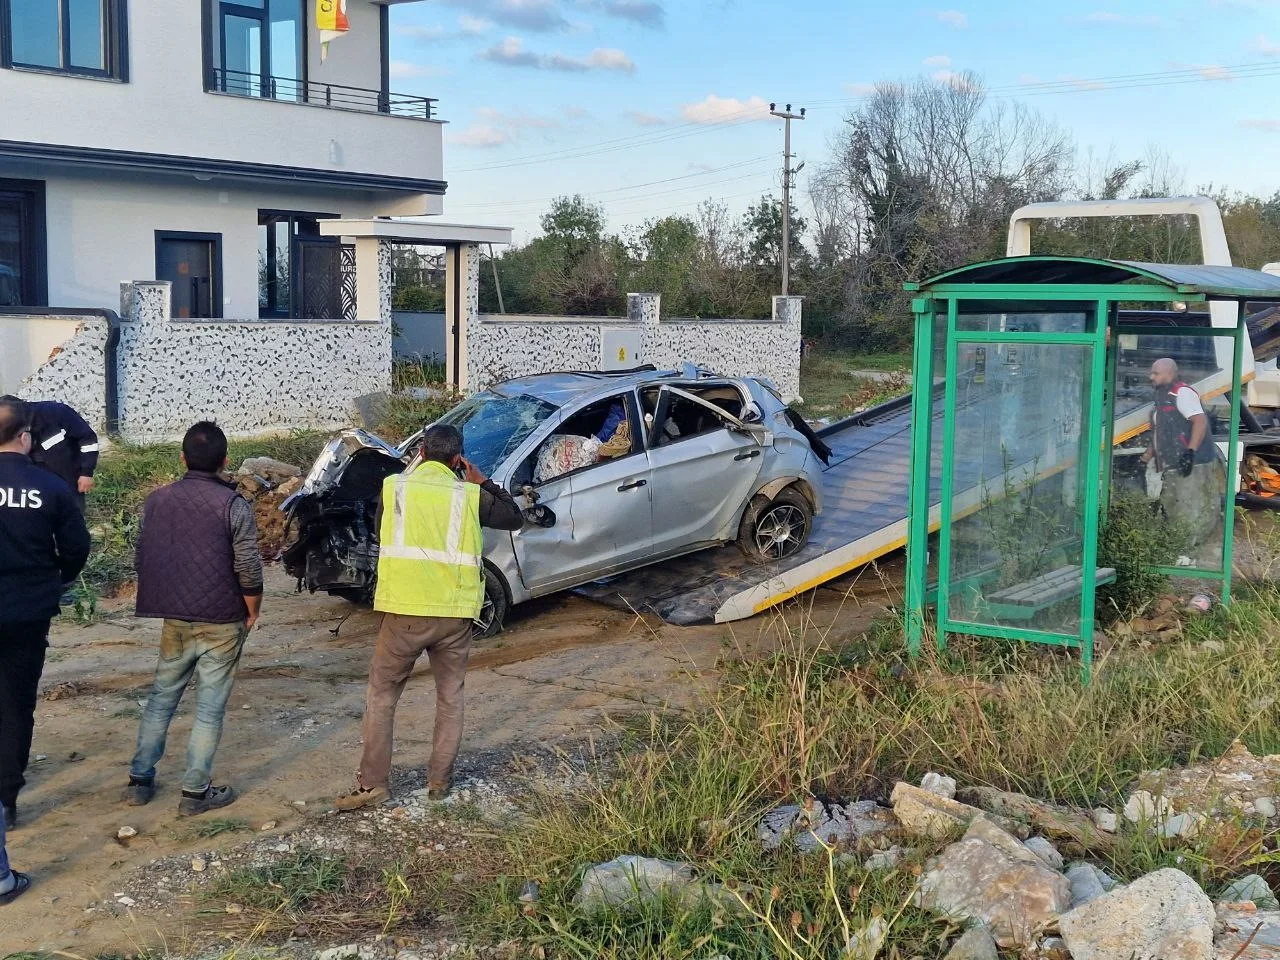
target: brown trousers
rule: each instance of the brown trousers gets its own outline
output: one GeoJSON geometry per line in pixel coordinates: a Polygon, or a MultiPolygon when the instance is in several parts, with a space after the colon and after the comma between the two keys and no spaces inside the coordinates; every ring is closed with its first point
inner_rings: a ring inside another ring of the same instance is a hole
{"type": "Polygon", "coordinates": [[[420,617],[386,613],[382,621],[369,674],[366,705],[362,728],[363,750],[358,782],[365,788],[388,787],[396,707],[418,658],[426,651],[434,678],[437,694],[429,784],[435,786],[448,785],[462,738],[464,718],[464,682],[470,650],[473,620],[462,618],[420,617]]]}

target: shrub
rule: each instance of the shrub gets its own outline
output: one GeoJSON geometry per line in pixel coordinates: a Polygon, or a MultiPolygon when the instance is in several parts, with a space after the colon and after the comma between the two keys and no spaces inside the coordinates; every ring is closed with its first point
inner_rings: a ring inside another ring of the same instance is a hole
{"type": "Polygon", "coordinates": [[[1097,613],[1100,620],[1107,621],[1126,618],[1135,614],[1165,591],[1169,584],[1169,577],[1151,571],[1151,567],[1173,565],[1189,544],[1189,532],[1182,526],[1159,515],[1159,506],[1137,492],[1117,492],[1111,499],[1106,523],[1100,533],[1098,549],[1098,566],[1115,568],[1116,582],[1098,589],[1097,613]]]}

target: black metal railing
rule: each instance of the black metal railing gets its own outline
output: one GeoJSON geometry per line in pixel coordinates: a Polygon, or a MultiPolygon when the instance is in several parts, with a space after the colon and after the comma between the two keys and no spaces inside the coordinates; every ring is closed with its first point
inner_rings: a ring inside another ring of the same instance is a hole
{"type": "Polygon", "coordinates": [[[278,77],[211,67],[206,88],[222,93],[282,101],[305,103],[343,109],[382,113],[394,116],[425,120],[437,119],[437,99],[341,85],[278,77]]]}

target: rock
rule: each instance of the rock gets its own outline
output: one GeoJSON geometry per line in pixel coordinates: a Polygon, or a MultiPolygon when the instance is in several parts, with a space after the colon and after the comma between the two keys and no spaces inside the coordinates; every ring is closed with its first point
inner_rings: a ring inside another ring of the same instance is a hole
{"type": "Polygon", "coordinates": [[[1038,960],[1072,960],[1065,943],[1060,937],[1046,937],[1037,945],[1036,954],[1038,960]]]}
{"type": "Polygon", "coordinates": [[[278,494],[283,498],[287,498],[300,490],[303,485],[303,480],[300,476],[291,478],[281,483],[277,489],[278,494]]]}
{"type": "Polygon", "coordinates": [[[1280,911],[1258,911],[1254,909],[1245,910],[1233,907],[1219,907],[1217,914],[1219,930],[1215,943],[1215,960],[1273,960],[1280,960],[1280,911]]]}
{"type": "MultiPolygon", "coordinates": [[[[1255,756],[1238,740],[1219,758],[1208,758],[1202,762],[1188,767],[1145,772],[1138,777],[1137,788],[1161,795],[1169,800],[1177,810],[1194,810],[1233,823],[1251,802],[1257,812],[1259,799],[1273,799],[1280,795],[1280,755],[1255,756]]],[[[1274,696],[1265,696],[1250,702],[1247,706],[1253,714],[1275,709],[1274,696]]]]}
{"type": "Polygon", "coordinates": [[[1259,797],[1254,800],[1254,807],[1257,814],[1265,819],[1274,819],[1277,815],[1277,806],[1274,798],[1266,797],[1259,797]]]}
{"type": "Polygon", "coordinates": [[[1191,812],[1185,812],[1171,816],[1166,820],[1161,828],[1161,835],[1167,839],[1181,838],[1186,839],[1191,839],[1198,835],[1207,821],[1203,815],[1191,812]]]}
{"type": "Polygon", "coordinates": [[[1127,800],[1123,811],[1124,817],[1132,823],[1158,824],[1166,820],[1172,810],[1170,802],[1162,796],[1156,796],[1145,790],[1140,790],[1134,792],[1127,800]]]}
{"type": "Polygon", "coordinates": [[[1033,943],[1038,932],[1071,906],[1070,882],[1044,864],[1038,856],[984,817],[975,820],[962,840],[948,847],[940,856],[931,860],[918,888],[918,902],[924,909],[954,919],[972,919],[984,923],[1001,947],[1027,947],[1033,943]]]}
{"type": "Polygon", "coordinates": [[[205,871],[207,865],[206,860],[200,857],[192,858],[191,864],[191,868],[193,872],[201,873],[205,871]]]}
{"type": "Polygon", "coordinates": [[[116,836],[119,841],[126,841],[138,835],[137,829],[131,826],[121,826],[118,830],[116,836]]]}
{"type": "Polygon", "coordinates": [[[907,854],[907,849],[898,845],[893,845],[886,849],[874,853],[868,856],[862,868],[869,872],[889,871],[895,869],[900,864],[907,854]]]}
{"type": "Polygon", "coordinates": [[[1075,862],[1066,870],[1066,877],[1070,884],[1073,909],[1102,896],[1116,887],[1117,882],[1100,869],[1086,862],[1075,862]]]}
{"type": "Polygon", "coordinates": [[[519,898],[520,902],[529,904],[538,902],[540,898],[540,885],[535,881],[529,880],[524,883],[519,898]]]}
{"type": "Polygon", "coordinates": [[[955,799],[957,784],[955,779],[933,772],[925,773],[920,784],[921,789],[948,799],[955,799]]]}
{"type": "Polygon", "coordinates": [[[671,894],[679,894],[694,883],[693,868],[688,864],[631,855],[624,855],[606,863],[589,868],[584,875],[580,886],[573,899],[575,906],[589,910],[607,906],[624,906],[671,894]]]}
{"type": "Polygon", "coordinates": [[[1248,901],[1254,903],[1261,910],[1280,910],[1280,904],[1270,886],[1264,878],[1256,874],[1251,874],[1234,881],[1226,886],[1218,896],[1218,903],[1238,903],[1248,901]]]}
{"type": "Polygon", "coordinates": [[[238,472],[239,476],[251,475],[265,479],[273,485],[281,483],[292,478],[300,477],[302,472],[300,468],[269,457],[249,457],[243,462],[238,472]]]}
{"type": "Polygon", "coordinates": [[[314,954],[314,960],[383,960],[385,954],[375,947],[355,944],[341,946],[319,951],[314,954]]]}
{"type": "Polygon", "coordinates": [[[882,917],[876,916],[866,926],[852,934],[846,946],[842,960],[875,960],[881,949],[889,931],[889,923],[882,917]]]}
{"type": "Polygon", "coordinates": [[[1118,818],[1116,814],[1110,810],[1103,808],[1095,808],[1090,814],[1093,821],[1099,830],[1108,833],[1115,833],[1118,829],[1118,818]]]}
{"type": "Polygon", "coordinates": [[[954,943],[946,955],[945,960],[999,960],[997,944],[986,927],[979,924],[970,928],[954,943]]]}
{"type": "Polygon", "coordinates": [[[851,843],[893,829],[893,820],[890,811],[873,801],[861,801],[845,804],[812,801],[805,806],[789,805],[777,808],[764,816],[759,824],[757,834],[766,850],[775,850],[789,839],[800,852],[812,852],[827,844],[851,843]]]}
{"type": "Polygon", "coordinates": [[[894,815],[905,832],[912,835],[933,839],[944,839],[961,834],[975,818],[981,815],[987,816],[1003,828],[1025,837],[1028,831],[1025,826],[995,815],[985,815],[978,809],[938,795],[903,782],[897,782],[891,796],[894,815]]]}
{"type": "Polygon", "coordinates": [[[117,902],[126,907],[132,907],[136,905],[136,901],[132,898],[122,894],[118,894],[116,898],[117,902]]]}
{"type": "Polygon", "coordinates": [[[1050,868],[1059,871],[1063,869],[1065,862],[1063,857],[1053,844],[1043,837],[1032,837],[1024,841],[1024,846],[1035,854],[1050,868]]]}
{"type": "Polygon", "coordinates": [[[1059,923],[1061,933],[1074,960],[1132,960],[1136,958],[1158,958],[1162,960],[1210,960],[1213,956],[1213,935],[1214,913],[1212,904],[1194,880],[1179,870],[1166,868],[1147,875],[1127,886],[1092,900],[1062,916],[1059,923]]]}
{"type": "Polygon", "coordinates": [[[273,820],[270,820],[263,823],[260,828],[260,831],[264,832],[268,832],[275,829],[278,826],[277,821],[273,820]]]}

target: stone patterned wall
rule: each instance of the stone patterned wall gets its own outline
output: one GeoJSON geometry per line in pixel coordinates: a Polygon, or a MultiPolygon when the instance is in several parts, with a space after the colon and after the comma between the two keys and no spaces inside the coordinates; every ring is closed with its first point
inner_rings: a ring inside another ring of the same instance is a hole
{"type": "Polygon", "coordinates": [[[122,326],[118,357],[121,435],[133,442],[178,438],[194,420],[214,419],[232,436],[295,428],[330,428],[351,424],[355,397],[389,389],[391,373],[391,257],[389,244],[380,243],[377,253],[381,319],[374,321],[340,321],[176,320],[170,317],[169,283],[141,282],[122,285],[122,326]]]}
{"type": "MultiPolygon", "coordinates": [[[[636,326],[642,329],[642,362],[669,369],[688,361],[729,376],[757,376],[772,380],[787,400],[799,398],[800,328],[802,297],[774,297],[774,318],[769,321],[724,320],[720,321],[662,320],[659,294],[630,294],[627,318],[573,318],[480,314],[478,310],[479,273],[473,265],[465,278],[466,390],[478,390],[508,377],[564,370],[600,368],[602,328],[636,326]]],[[[478,264],[478,257],[466,257],[467,264],[478,264]]]]}
{"type": "Polygon", "coordinates": [[[82,317],[71,338],[63,343],[61,349],[21,383],[17,389],[17,395],[30,400],[56,400],[72,406],[94,427],[101,432],[105,429],[106,413],[106,347],[109,334],[109,323],[105,317],[82,317]]]}

